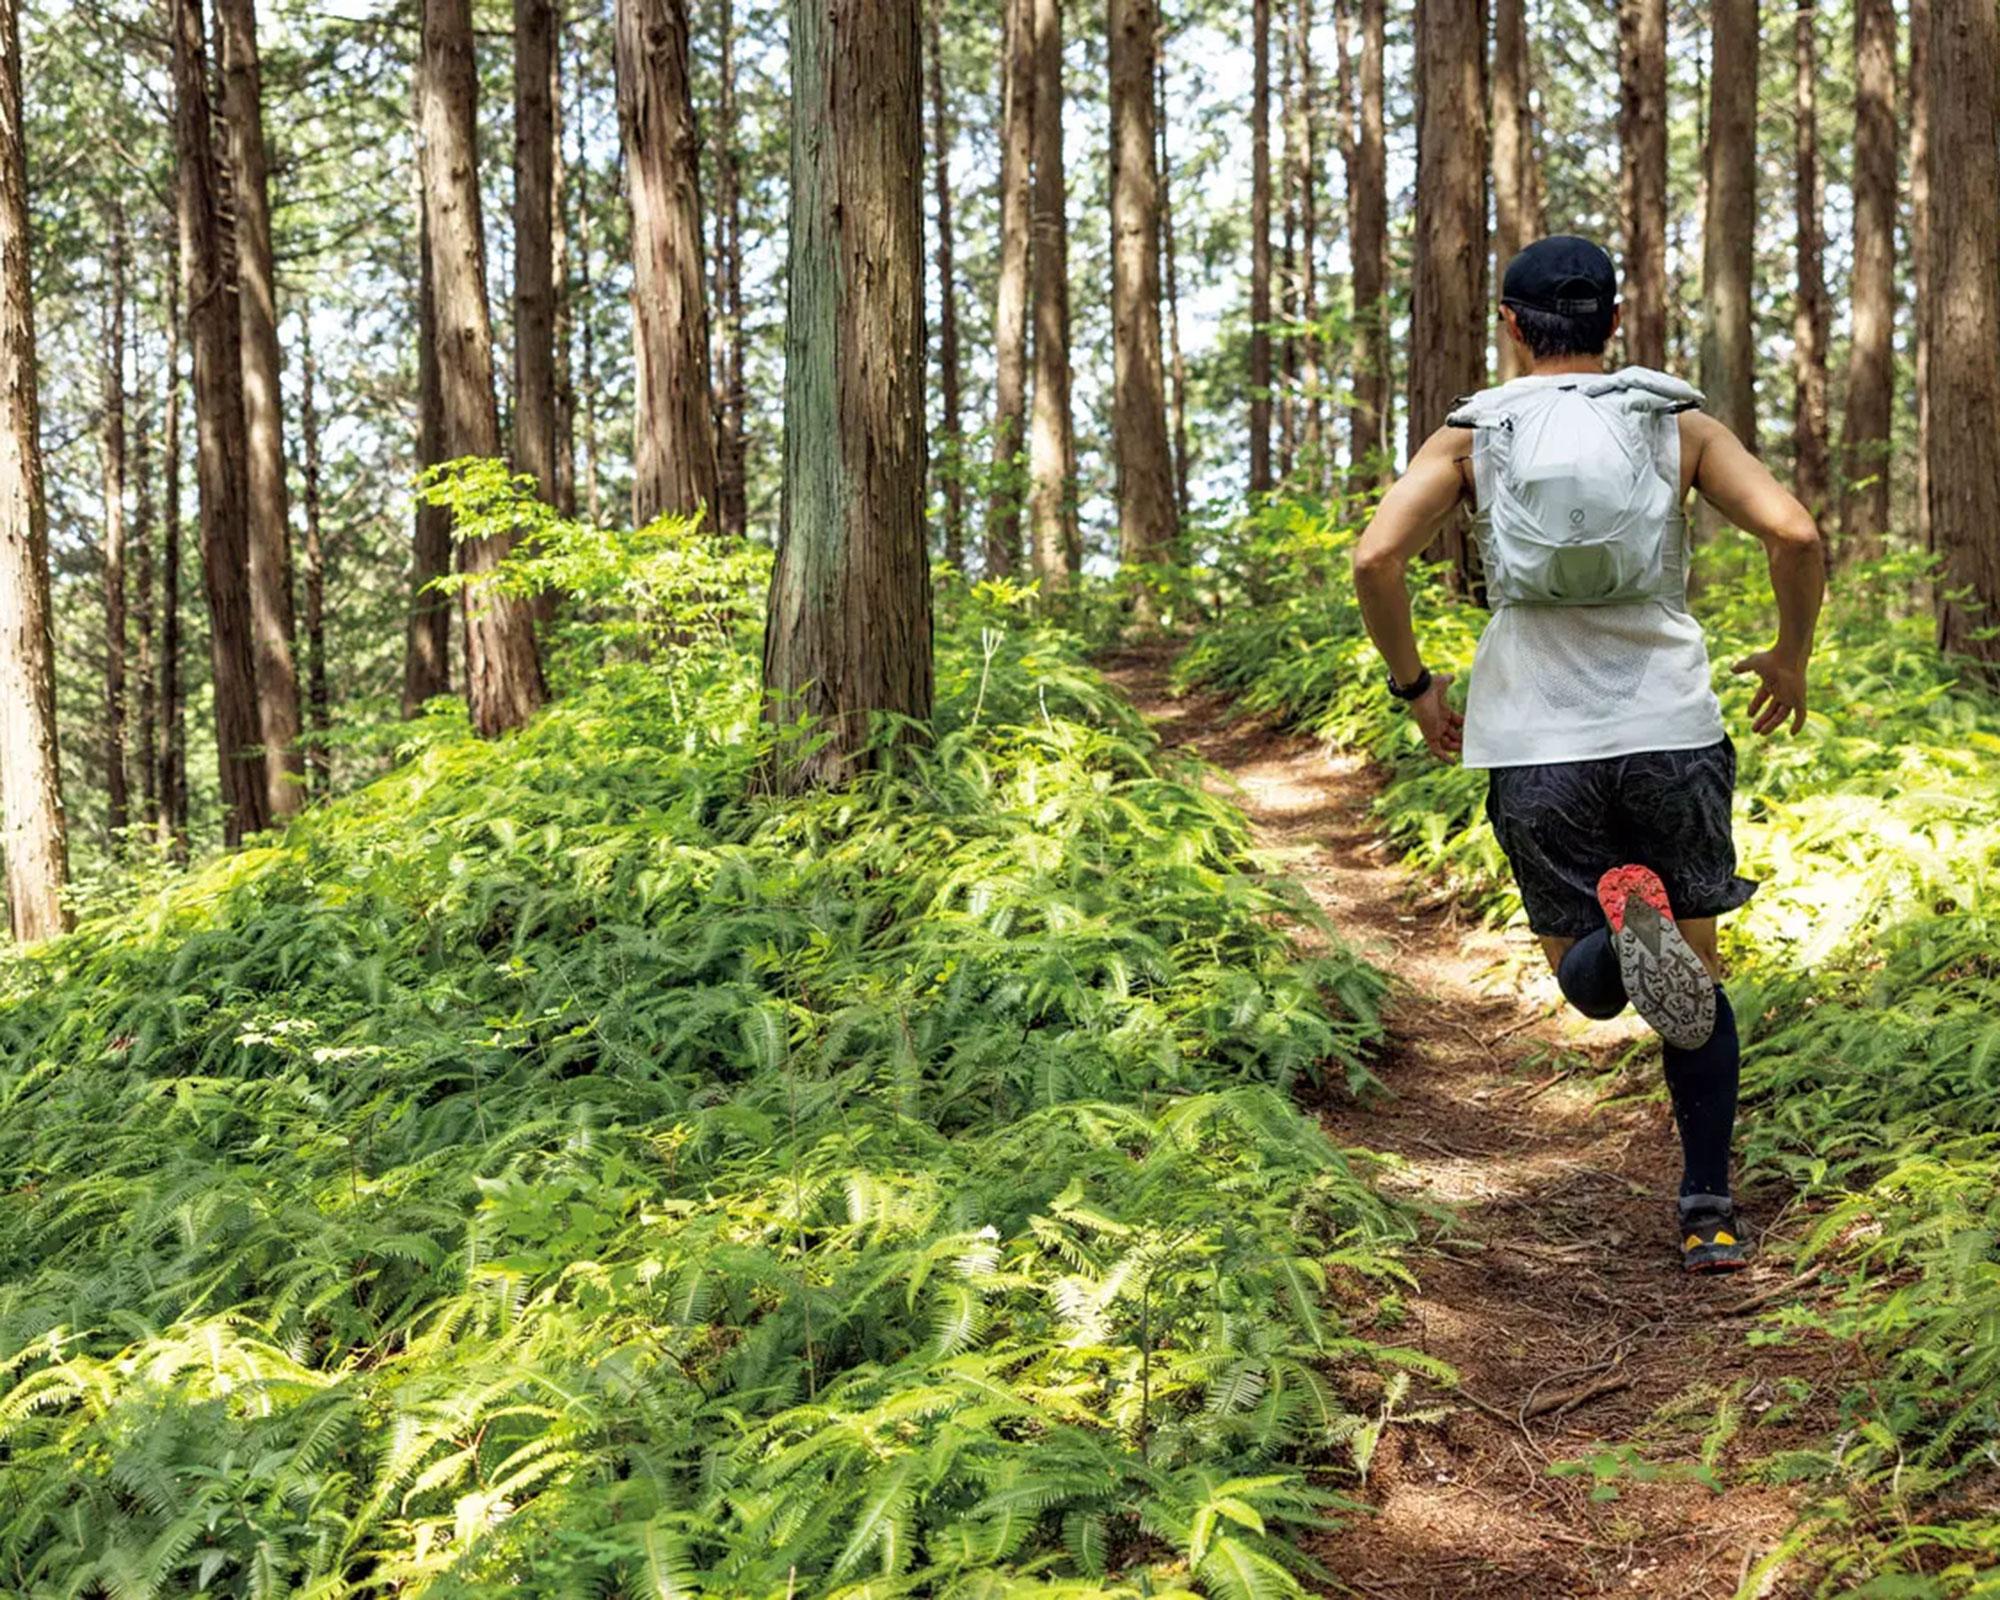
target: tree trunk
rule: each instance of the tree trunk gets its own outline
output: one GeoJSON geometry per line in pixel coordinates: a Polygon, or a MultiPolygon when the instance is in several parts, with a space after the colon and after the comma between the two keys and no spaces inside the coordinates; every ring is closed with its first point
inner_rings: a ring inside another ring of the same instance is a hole
{"type": "Polygon", "coordinates": [[[140,782],[138,820],[148,827],[155,825],[158,811],[158,707],[156,687],[156,560],[154,547],[157,524],[154,485],[150,405],[142,398],[133,409],[131,459],[133,517],[131,542],[136,594],[133,618],[135,645],[133,667],[138,699],[137,756],[136,765],[140,782]]]}
{"type": "Polygon", "coordinates": [[[1250,405],[1249,487],[1252,494],[1268,491],[1274,484],[1271,457],[1272,402],[1271,287],[1270,58],[1271,0],[1253,0],[1252,161],[1250,331],[1249,363],[1250,405]]]}
{"type": "Polygon", "coordinates": [[[1940,646],[1987,663],[1989,674],[2000,662],[2000,453],[1994,446],[1994,420],[2000,417],[2000,151],[1994,133],[2000,122],[2000,15],[1989,0],[1931,0],[1927,57],[1932,175],[1947,174],[1950,181],[1930,183],[1931,352],[1929,366],[1932,459],[1929,490],[1932,528],[1942,564],[1938,602],[1940,646]]]}
{"type": "Polygon", "coordinates": [[[576,516],[576,394],[571,357],[574,317],[569,236],[569,184],[566,146],[567,116],[563,79],[565,20],[558,0],[555,15],[554,43],[550,55],[550,98],[553,129],[551,182],[552,276],[554,295],[553,346],[556,509],[565,517],[576,516]]]}
{"type": "MultiPolygon", "coordinates": [[[[430,586],[451,571],[450,511],[420,498],[415,508],[404,661],[402,713],[405,718],[416,716],[430,699],[450,693],[450,642],[451,602],[430,586]]],[[[418,251],[419,277],[417,314],[418,420],[415,454],[420,473],[445,461],[443,403],[429,227],[419,181],[418,251]]]]}
{"type": "MultiPolygon", "coordinates": [[[[596,318],[589,152],[586,130],[579,131],[576,171],[578,243],[578,289],[581,369],[580,400],[585,516],[593,527],[603,526],[598,456],[597,405],[597,369],[595,359],[596,318]]],[[[580,102],[589,103],[588,59],[579,43],[575,60],[576,93],[580,102]]]]}
{"type": "Polygon", "coordinates": [[[240,316],[227,267],[220,168],[215,155],[200,0],[171,0],[176,139],[178,157],[181,264],[193,355],[202,561],[208,608],[219,771],[226,841],[232,845],[271,824],[270,789],[262,755],[249,574],[248,490],[240,316]]]}
{"type": "MultiPolygon", "coordinates": [[[[432,299],[442,406],[442,453],[447,460],[470,456],[497,459],[501,454],[477,173],[476,96],[469,0],[424,0],[419,82],[421,171],[432,261],[432,299]]],[[[525,723],[546,698],[527,602],[496,593],[490,583],[475,581],[463,590],[467,694],[474,729],[489,737],[525,723]]],[[[459,542],[459,570],[476,581],[496,569],[510,542],[504,535],[459,542]]]]}
{"type": "Polygon", "coordinates": [[[557,24],[555,0],[514,0],[514,374],[513,415],[515,471],[535,480],[540,497],[552,505],[559,504],[555,347],[556,295],[554,266],[555,200],[555,117],[553,86],[557,24]]]}
{"type": "MultiPolygon", "coordinates": [[[[719,527],[726,533],[741,538],[747,531],[747,493],[740,242],[741,236],[741,184],[737,137],[736,84],[734,49],[734,7],[730,0],[723,0],[718,9],[718,95],[714,129],[713,163],[716,175],[716,239],[713,304],[718,465],[719,527]]],[[[962,505],[962,480],[958,489],[962,505]]]]}
{"type": "Polygon", "coordinates": [[[1075,450],[1073,424],[1065,164],[1062,0],[1031,0],[1034,44],[1032,143],[1033,184],[1031,197],[1034,385],[1030,445],[1030,516],[1033,572],[1046,596],[1062,588],[1080,565],[1081,548],[1075,494],[1075,450]]]}
{"type": "Polygon", "coordinates": [[[615,51],[620,128],[626,160],[631,216],[635,373],[633,520],[640,527],[666,513],[685,516],[716,507],[719,477],[708,358],[707,315],[701,269],[703,245],[698,186],[699,147],[688,74],[689,36],[686,0],[616,0],[615,51]]]}
{"type": "Polygon", "coordinates": [[[1816,0],[1797,0],[1794,29],[1796,270],[1793,353],[1794,393],[1794,493],[1817,518],[1825,512],[1828,484],[1827,354],[1829,315],[1824,279],[1823,205],[1818,158],[1816,103],[1817,80],[1816,0]]]}
{"type": "Polygon", "coordinates": [[[1855,0],[1856,120],[1853,159],[1853,212],[1852,322],[1842,443],[1840,554],[1845,561],[1879,554],[1889,524],[1891,425],[1895,377],[1893,344],[1896,297],[1894,274],[1897,169],[1896,86],[1897,23],[1892,0],[1855,0]]]}
{"type": "MultiPolygon", "coordinates": [[[[1701,341],[1701,383],[1708,412],[1730,428],[1754,454],[1757,448],[1754,394],[1755,351],[1751,288],[1755,251],[1758,0],[1714,0],[1710,58],[1710,110],[1707,143],[1707,200],[1704,227],[1703,297],[1708,311],[1701,341]]],[[[1713,518],[1705,514],[1698,520],[1705,530],[1713,526],[1713,518]]]]}
{"type": "Polygon", "coordinates": [[[944,557],[955,569],[964,566],[964,491],[960,410],[960,365],[949,170],[953,133],[946,96],[940,14],[943,0],[931,0],[927,8],[928,47],[937,232],[936,258],[939,300],[939,365],[944,464],[941,487],[944,506],[944,557]]]}
{"type": "Polygon", "coordinates": [[[1317,489],[1323,481],[1323,398],[1320,392],[1317,261],[1318,243],[1317,192],[1318,188],[1317,85],[1311,50],[1312,0],[1297,0],[1293,18],[1293,44],[1298,85],[1294,184],[1299,214],[1299,244],[1295,312],[1300,328],[1297,338],[1297,437],[1309,487],[1317,489]]]}
{"type": "Polygon", "coordinates": [[[786,338],[784,489],[779,557],[772,585],[763,657],[768,716],[784,727],[809,722],[814,738],[784,747],[777,779],[787,790],[846,781],[868,758],[871,719],[877,712],[927,723],[933,707],[932,614],[924,510],[925,442],[923,294],[921,25],[919,0],[792,0],[791,247],[786,338]]]}
{"type": "Polygon", "coordinates": [[[301,416],[305,529],[304,558],[305,639],[308,725],[312,736],[308,762],[313,792],[322,799],[331,793],[332,769],[329,738],[331,724],[325,631],[326,564],[323,544],[320,441],[316,404],[317,367],[311,342],[310,307],[301,318],[300,345],[302,368],[301,416]]]}
{"type": "MultiPolygon", "coordinates": [[[[1491,89],[1492,169],[1495,232],[1494,249],[1496,272],[1503,273],[1508,262],[1531,240],[1527,194],[1532,156],[1527,135],[1529,103],[1526,0],[1496,0],[1491,89]]],[[[1527,370],[1513,342],[1503,337],[1497,340],[1500,379],[1506,382],[1527,370]]]]}
{"type": "Polygon", "coordinates": [[[1361,47],[1358,74],[1359,107],[1347,172],[1355,332],[1352,358],[1354,399],[1349,412],[1350,464],[1366,481],[1381,482],[1387,475],[1387,444],[1392,382],[1386,290],[1389,268],[1385,136],[1385,0],[1360,0],[1361,47]]]}
{"type": "Polygon", "coordinates": [[[1656,369],[1666,366],[1667,322],[1666,265],[1667,179],[1667,17],[1665,0],[1621,0],[1618,9],[1620,80],[1621,205],[1625,248],[1623,314],[1626,354],[1632,363],[1656,369]]]}
{"type": "Polygon", "coordinates": [[[1177,253],[1171,183],[1172,164],[1168,138],[1168,106],[1164,32],[1157,42],[1155,64],[1156,104],[1168,371],[1171,382],[1171,426],[1177,523],[1184,526],[1189,514],[1188,484],[1187,375],[1180,330],[1177,253]]]}
{"type": "Polygon", "coordinates": [[[178,237],[179,202],[175,200],[176,227],[170,231],[166,295],[165,400],[162,439],[163,479],[161,634],[158,695],[162,725],[160,752],[158,838],[179,861],[188,856],[188,803],[185,711],[181,675],[181,558],[182,544],[181,427],[183,386],[181,368],[181,264],[178,237]]]}
{"type": "Polygon", "coordinates": [[[101,463],[103,523],[102,568],[105,609],[105,767],[108,832],[114,849],[123,848],[123,833],[131,821],[127,761],[127,668],[129,649],[125,568],[126,420],[124,365],[126,342],[126,225],[122,197],[112,202],[106,251],[107,297],[102,376],[101,463]]]}
{"type": "Polygon", "coordinates": [[[59,772],[47,534],[41,458],[26,179],[18,0],[0,0],[0,663],[8,688],[0,697],[0,835],[12,934],[23,943],[64,932],[70,922],[62,897],[67,875],[67,843],[59,772]]]}
{"type": "Polygon", "coordinates": [[[1277,435],[1276,473],[1280,482],[1290,482],[1294,467],[1297,442],[1296,421],[1298,358],[1297,243],[1298,239],[1297,144],[1295,58],[1287,16],[1280,39],[1279,117],[1284,136],[1280,157],[1281,242],[1278,255],[1275,311],[1282,331],[1275,342],[1275,404],[1277,435]]]}
{"type": "MultiPolygon", "coordinates": [[[[1483,387],[1487,323],[1486,152],[1483,9],[1479,0],[1418,0],[1419,127],[1408,434],[1411,454],[1444,421],[1457,399],[1483,387]]],[[[1471,546],[1462,516],[1448,520],[1427,550],[1429,559],[1447,561],[1460,592],[1474,589],[1471,546]]]]}
{"type": "Polygon", "coordinates": [[[242,396],[251,626],[269,815],[277,820],[294,814],[303,800],[299,695],[293,656],[294,624],[274,269],[254,0],[215,0],[222,66],[222,107],[228,132],[228,185],[235,216],[236,307],[241,323],[242,396]]]}
{"type": "Polygon", "coordinates": [[[1914,287],[1913,368],[1918,427],[1914,477],[1915,523],[1919,548],[1929,554],[1936,548],[1930,513],[1930,468],[1931,432],[1929,371],[1932,341],[1930,179],[1930,0],[1910,0],[1910,116],[1909,147],[1912,275],[1914,287]]]}
{"type": "MultiPolygon", "coordinates": [[[[1162,355],[1159,251],[1159,191],[1155,167],[1152,64],[1154,39],[1160,22],[1157,0],[1109,0],[1109,47],[1114,366],[1113,423],[1121,561],[1127,567],[1171,561],[1176,532],[1162,355]]],[[[1136,604],[1140,621],[1153,621],[1153,607],[1143,587],[1136,604]]]]}
{"type": "Polygon", "coordinates": [[[1004,0],[1003,55],[1001,75],[999,258],[994,319],[995,365],[995,412],[992,461],[994,470],[986,517],[986,567],[988,575],[1012,575],[1020,565],[1020,458],[1026,400],[1027,322],[1030,263],[1031,183],[1036,63],[1035,0],[1004,0]]]}

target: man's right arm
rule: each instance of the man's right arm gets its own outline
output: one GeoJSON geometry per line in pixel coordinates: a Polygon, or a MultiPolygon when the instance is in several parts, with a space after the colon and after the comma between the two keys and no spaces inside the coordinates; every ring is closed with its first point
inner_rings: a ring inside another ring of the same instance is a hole
{"type": "Polygon", "coordinates": [[[1698,447],[1693,485],[1733,525],[1753,534],[1764,544],[1780,621],[1776,644],[1735,664],[1734,672],[1757,674],[1761,684],[1749,707],[1755,732],[1769,734],[1789,719],[1794,733],[1803,726],[1807,705],[1806,668],[1824,590],[1824,563],[1820,537],[1812,515],[1741,442],[1729,428],[1710,416],[1685,413],[1683,442],[1698,447]]]}

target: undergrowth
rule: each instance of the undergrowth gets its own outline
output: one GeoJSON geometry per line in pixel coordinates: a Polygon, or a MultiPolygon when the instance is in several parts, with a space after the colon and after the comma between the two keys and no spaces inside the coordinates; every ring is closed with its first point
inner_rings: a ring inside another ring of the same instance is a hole
{"type": "MultiPolygon", "coordinates": [[[[1409,1228],[1289,1098],[1301,1078],[1362,1081],[1382,980],[1340,947],[1302,961],[1284,932],[1316,913],[1248,864],[1244,822],[1167,758],[1062,634],[995,598],[957,594],[939,642],[937,733],[843,792],[777,800],[758,781],[773,737],[757,713],[757,559],[671,524],[619,537],[542,519],[509,581],[568,590],[559,702],[520,735],[482,744],[449,715],[409,725],[400,766],[364,789],[0,969],[0,1593],[29,1596],[1289,1594],[1317,1571],[1294,1537],[1334,1518],[1379,1429],[1385,1378],[1434,1363],[1363,1336],[1409,1228]]],[[[500,485],[468,479],[442,491],[528,522],[500,485]]]]}
{"type": "MultiPolygon", "coordinates": [[[[1747,690],[1729,664],[1770,641],[1774,624],[1761,557],[1747,539],[1704,552],[1697,602],[1740,758],[1737,834],[1746,873],[1763,884],[1749,906],[1724,924],[1731,997],[1746,1034],[1742,1160],[1751,1173],[1777,1174],[1804,1196],[1814,1219],[1799,1264],[1823,1263],[1838,1291],[1827,1304],[1787,1308],[1759,1336],[1833,1340],[1859,1354],[1841,1397],[1842,1427],[1820,1447],[1770,1464],[1777,1475],[1811,1484],[1821,1497],[1776,1560],[1813,1566],[1825,1593],[1932,1596],[2000,1592],[2000,1252],[2000,701],[1937,652],[1914,558],[1893,558],[1840,573],[1812,665],[1813,712],[1801,737],[1760,741],[1742,729],[1747,690]]],[[[1353,533],[1317,508],[1280,502],[1263,511],[1232,554],[1240,596],[1264,585],[1263,603],[1234,606],[1200,633],[1178,667],[1178,683],[1224,689],[1245,710],[1274,716],[1371,755],[1387,777],[1377,812],[1422,877],[1500,922],[1518,917],[1519,905],[1484,813],[1485,773],[1432,762],[1411,722],[1382,690],[1380,664],[1363,632],[1347,564],[1353,533]]],[[[1425,659],[1466,679],[1481,618],[1428,575],[1413,588],[1425,659]]]]}

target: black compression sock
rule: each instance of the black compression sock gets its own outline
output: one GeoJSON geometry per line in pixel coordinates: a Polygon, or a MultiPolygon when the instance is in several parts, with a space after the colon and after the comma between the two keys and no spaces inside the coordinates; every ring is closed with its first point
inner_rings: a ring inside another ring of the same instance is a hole
{"type": "Polygon", "coordinates": [[[1726,995],[1717,985],[1715,1030],[1703,1045],[1690,1049],[1664,1045],[1665,1071],[1684,1153],[1684,1173],[1680,1193],[1729,1196],[1730,1155],[1738,1093],[1740,1050],[1736,1021],[1726,995]]]}
{"type": "Polygon", "coordinates": [[[1628,998],[1608,927],[1604,927],[1577,941],[1564,956],[1556,969],[1559,986],[1572,1007],[1598,1021],[1615,1017],[1625,1009],[1628,998]]]}

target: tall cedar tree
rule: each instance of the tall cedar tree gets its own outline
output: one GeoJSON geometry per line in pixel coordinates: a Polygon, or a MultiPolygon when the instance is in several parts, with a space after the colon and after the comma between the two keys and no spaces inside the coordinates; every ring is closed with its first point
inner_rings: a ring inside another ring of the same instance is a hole
{"type": "MultiPolygon", "coordinates": [[[[1526,0],[1496,0],[1491,103],[1495,240],[1494,253],[1498,272],[1532,239],[1529,209],[1532,157],[1529,124],[1528,42],[1526,0]]],[[[1526,369],[1512,340],[1498,340],[1499,376],[1503,381],[1521,375],[1526,369]]]]}
{"type": "MultiPolygon", "coordinates": [[[[420,496],[415,507],[404,661],[402,708],[404,717],[415,717],[428,700],[449,693],[450,602],[430,586],[449,572],[452,558],[449,510],[420,496]]],[[[417,184],[418,219],[417,371],[418,406],[415,460],[420,472],[444,462],[444,423],[429,226],[420,175],[417,184]]]]}
{"type": "MultiPolygon", "coordinates": [[[[1416,222],[1409,388],[1409,443],[1412,453],[1442,424],[1457,399],[1483,387],[1487,329],[1486,156],[1484,14],[1480,0],[1419,0],[1417,65],[1419,118],[1416,222]]],[[[1430,559],[1448,561],[1455,586],[1468,593],[1473,585],[1472,552],[1463,517],[1453,516],[1442,527],[1426,553],[1430,559]]]]}
{"type": "Polygon", "coordinates": [[[1271,0],[1253,0],[1252,20],[1253,44],[1251,136],[1252,146],[1250,332],[1249,359],[1250,409],[1249,485],[1252,494],[1268,491],[1273,485],[1271,449],[1273,371],[1271,338],[1272,298],[1270,116],[1270,64],[1271,0]]]}
{"type": "Polygon", "coordinates": [[[1796,280],[1793,335],[1794,418],[1793,441],[1795,494],[1817,519],[1826,509],[1828,485],[1827,345],[1829,338],[1829,312],[1824,277],[1823,205],[1818,154],[1816,0],[1798,0],[1794,21],[1794,147],[1796,280]]]}
{"type": "Polygon", "coordinates": [[[102,570],[105,607],[105,737],[104,752],[108,829],[116,842],[130,821],[128,769],[127,671],[129,650],[126,580],[126,496],[127,456],[124,363],[126,344],[126,222],[122,198],[115,198],[107,209],[106,294],[101,406],[102,570]]]}
{"type": "Polygon", "coordinates": [[[734,6],[727,0],[718,5],[718,86],[713,132],[716,209],[711,325],[714,330],[719,502],[717,524],[727,535],[742,536],[747,530],[747,457],[741,252],[742,190],[737,135],[734,6]]]}
{"type": "Polygon", "coordinates": [[[175,219],[169,233],[164,302],[165,347],[164,366],[165,403],[162,430],[163,488],[161,631],[158,696],[162,726],[159,760],[157,838],[179,861],[188,855],[188,807],[186,723],[181,671],[180,612],[182,540],[181,454],[183,382],[181,360],[183,320],[182,315],[178,190],[179,177],[175,177],[175,219]]]}
{"type": "Polygon", "coordinates": [[[964,482],[961,458],[960,361],[949,166],[953,135],[945,86],[941,16],[945,0],[931,0],[927,8],[927,42],[937,234],[936,258],[939,307],[938,344],[940,402],[943,452],[944,556],[955,567],[962,566],[964,553],[964,482]]]}
{"type": "Polygon", "coordinates": [[[1914,282],[1913,369],[1917,417],[1914,494],[1918,544],[1926,553],[1936,550],[1930,510],[1930,471],[1931,435],[1929,370],[1932,332],[1931,306],[1930,113],[1930,0],[1910,0],[1910,88],[1909,139],[1911,267],[1914,282]]]}
{"type": "Polygon", "coordinates": [[[311,738],[308,763],[312,792],[323,798],[331,792],[331,713],[325,619],[327,568],[322,525],[321,460],[317,400],[318,368],[311,340],[310,307],[303,308],[300,322],[302,474],[304,526],[304,640],[306,671],[306,716],[311,738]]]}
{"type": "Polygon", "coordinates": [[[1354,315],[1352,366],[1353,401],[1349,410],[1350,465],[1379,482],[1385,475],[1393,389],[1387,296],[1389,267],[1385,124],[1385,0],[1359,0],[1360,45],[1355,122],[1346,162],[1354,315]]]}
{"type": "Polygon", "coordinates": [[[617,95],[631,211],[635,385],[633,520],[641,526],[666,513],[688,515],[717,503],[719,475],[711,397],[698,174],[699,146],[689,78],[689,24],[686,0],[617,0],[615,36],[617,95]]]}
{"type": "Polygon", "coordinates": [[[1297,249],[1298,215],[1295,149],[1296,65],[1287,18],[1279,39],[1281,68],[1278,88],[1279,120],[1284,140],[1278,155],[1282,242],[1278,249],[1275,271],[1274,314],[1282,331],[1274,340],[1274,407],[1277,435],[1275,473],[1280,482],[1291,479],[1296,442],[1297,317],[1297,249]]]}
{"type": "Polygon", "coordinates": [[[989,575],[1013,574],[1020,566],[1021,499],[1018,468],[1025,415],[1035,69],[1035,0],[1004,0],[1002,43],[999,196],[999,252],[994,318],[995,372],[992,476],[985,525],[986,570],[989,575]]]}
{"type": "Polygon", "coordinates": [[[1081,565],[1081,543],[1075,493],[1076,465],[1073,421],[1065,165],[1062,0],[1033,0],[1034,59],[1031,217],[1034,380],[1030,444],[1030,517],[1033,573],[1047,594],[1061,588],[1081,565]]]}
{"type": "MultiPolygon", "coordinates": [[[[1159,191],[1154,143],[1153,41],[1160,23],[1157,0],[1110,0],[1108,17],[1110,100],[1114,366],[1113,425],[1121,562],[1127,566],[1165,563],[1172,559],[1176,527],[1163,369],[1159,248],[1159,191]]],[[[1142,621],[1152,621],[1152,603],[1142,587],[1136,608],[1142,621]]]]}
{"type": "Polygon", "coordinates": [[[1188,483],[1187,372],[1182,348],[1179,305],[1177,247],[1171,182],[1172,164],[1168,133],[1168,84],[1166,64],[1165,31],[1157,39],[1155,66],[1156,95],[1155,100],[1161,202],[1163,278],[1165,301],[1168,370],[1171,384],[1171,427],[1177,520],[1184,525],[1189,513],[1188,483]]]}
{"type": "Polygon", "coordinates": [[[158,807],[158,705],[155,673],[157,648],[156,539],[158,524],[155,488],[151,410],[143,394],[144,378],[135,364],[136,401],[132,411],[131,467],[132,505],[131,551],[136,597],[132,612],[134,635],[133,670],[137,701],[136,767],[141,787],[136,820],[149,827],[154,824],[158,807]]]}
{"type": "Polygon", "coordinates": [[[1710,99],[1707,147],[1707,202],[1704,229],[1703,296],[1707,311],[1701,340],[1700,379],[1708,411],[1732,430],[1754,452],[1757,446],[1754,400],[1755,345],[1751,288],[1754,265],[1756,204],[1756,120],[1758,0],[1714,0],[1709,67],[1710,99]]]}
{"type": "Polygon", "coordinates": [[[791,0],[791,254],[786,331],[785,447],[780,543],[765,632],[764,675],[768,715],[781,726],[808,723],[814,737],[787,746],[776,777],[786,790],[845,781],[866,757],[875,713],[928,723],[933,699],[932,612],[924,505],[926,455],[924,391],[921,0],[791,0]]]}
{"type": "Polygon", "coordinates": [[[59,774],[47,535],[40,442],[17,0],[0,0],[0,665],[9,688],[0,698],[0,836],[12,933],[18,941],[40,940],[65,930],[69,919],[62,897],[67,875],[67,843],[59,774]]]}
{"type": "Polygon", "coordinates": [[[1666,366],[1667,328],[1666,234],[1667,228],[1667,0],[1621,0],[1618,9],[1620,77],[1621,208],[1625,251],[1622,322],[1628,360],[1657,370],[1666,366]]]}
{"type": "Polygon", "coordinates": [[[1300,329],[1296,340],[1297,437],[1309,487],[1318,488],[1323,479],[1323,397],[1320,391],[1317,264],[1318,246],[1318,88],[1312,52],[1312,0],[1295,0],[1291,23],[1297,87],[1288,150],[1293,160],[1292,182],[1299,218],[1299,251],[1296,268],[1294,317],[1300,329]]]}
{"type": "Polygon", "coordinates": [[[2000,452],[1994,448],[1994,420],[2000,417],[2000,150],[1993,135],[2000,122],[2000,14],[1989,0],[1931,0],[1927,59],[1930,126],[1930,418],[1932,457],[1929,488],[1932,531],[1943,568],[1937,594],[1941,647],[2000,667],[2000,452]]]}
{"type": "Polygon", "coordinates": [[[553,94],[557,27],[556,0],[514,0],[514,330],[513,453],[515,471],[532,478],[543,501],[558,504],[556,361],[555,357],[556,287],[554,258],[556,121],[553,94]]]}
{"type": "Polygon", "coordinates": [[[1847,374],[1841,469],[1841,556],[1845,559],[1878,554],[1889,517],[1891,416],[1894,397],[1895,245],[1897,165],[1896,88],[1897,23],[1892,0],[1855,0],[1855,55],[1857,63],[1853,165],[1853,263],[1851,281],[1852,327],[1847,374]]]}
{"type": "Polygon", "coordinates": [[[244,424],[240,320],[228,268],[221,172],[212,140],[213,119],[200,0],[171,0],[181,266],[193,362],[202,563],[210,622],[210,647],[219,771],[226,839],[231,845],[271,824],[270,789],[262,756],[249,575],[247,448],[244,424]]]}
{"type": "MultiPolygon", "coordinates": [[[[441,451],[445,459],[501,457],[477,172],[476,92],[469,0],[424,0],[422,47],[418,67],[421,170],[432,266],[432,311],[442,403],[441,451]]],[[[474,728],[484,737],[521,726],[547,698],[527,602],[498,593],[486,578],[496,569],[511,541],[498,535],[459,541],[460,573],[472,580],[463,591],[467,699],[474,728]]]]}
{"type": "MultiPolygon", "coordinates": [[[[576,319],[571,284],[566,103],[563,80],[565,45],[564,17],[558,0],[554,18],[553,43],[549,58],[552,135],[551,156],[551,272],[554,295],[552,331],[554,364],[555,504],[562,516],[576,515],[575,423],[577,399],[570,355],[576,319]]],[[[538,615],[544,614],[554,601],[553,594],[538,598],[538,615]]]]}
{"type": "Polygon", "coordinates": [[[294,621],[275,282],[254,0],[215,0],[222,69],[222,107],[228,138],[228,195],[233,206],[236,309],[239,316],[251,626],[269,815],[276,820],[295,813],[303,801],[299,692],[293,655],[294,621]]]}

